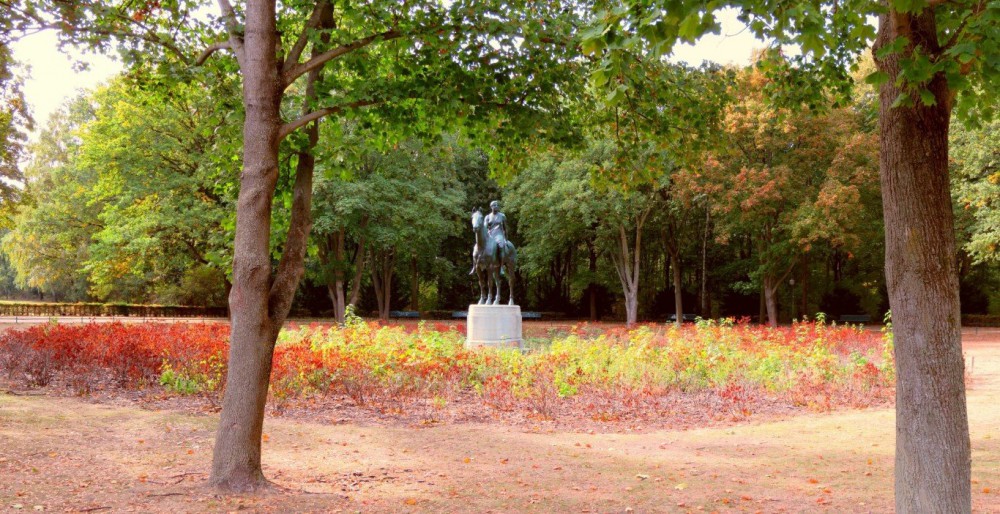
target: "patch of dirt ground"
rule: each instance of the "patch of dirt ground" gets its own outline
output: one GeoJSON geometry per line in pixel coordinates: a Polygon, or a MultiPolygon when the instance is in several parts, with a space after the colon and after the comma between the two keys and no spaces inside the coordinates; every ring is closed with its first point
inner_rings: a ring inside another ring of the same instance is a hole
{"type": "MultiPolygon", "coordinates": [[[[781,419],[684,430],[571,431],[541,422],[526,427],[483,423],[448,423],[408,426],[343,422],[336,412],[306,420],[271,416],[265,421],[264,472],[278,486],[261,495],[219,496],[206,485],[217,415],[142,408],[136,404],[102,405],[85,400],[29,394],[0,393],[0,512],[94,512],[512,512],[892,512],[894,415],[891,407],[790,416],[781,419]]],[[[1000,514],[1000,329],[967,329],[963,335],[971,383],[968,400],[973,456],[973,511],[1000,514]]]]}

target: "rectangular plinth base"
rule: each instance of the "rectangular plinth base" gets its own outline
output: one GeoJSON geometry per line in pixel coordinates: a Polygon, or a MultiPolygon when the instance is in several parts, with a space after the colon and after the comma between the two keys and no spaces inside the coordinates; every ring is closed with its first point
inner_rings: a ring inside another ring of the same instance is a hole
{"type": "Polygon", "coordinates": [[[470,305],[468,309],[466,347],[483,346],[522,348],[522,320],[520,307],[516,305],[470,305]]]}

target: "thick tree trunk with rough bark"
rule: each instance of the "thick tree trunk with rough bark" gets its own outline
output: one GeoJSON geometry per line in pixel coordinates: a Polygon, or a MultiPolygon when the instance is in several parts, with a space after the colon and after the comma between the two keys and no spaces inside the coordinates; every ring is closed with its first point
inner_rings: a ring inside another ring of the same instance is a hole
{"type": "MultiPolygon", "coordinates": [[[[311,224],[312,183],[314,163],[311,153],[300,157],[293,186],[293,198],[289,228],[276,272],[272,276],[270,249],[271,208],[278,175],[278,147],[282,122],[279,110],[283,88],[276,55],[275,2],[257,0],[246,5],[246,22],[242,35],[233,35],[231,42],[236,49],[243,77],[243,100],[245,109],[243,171],[240,178],[233,266],[233,285],[229,298],[231,318],[230,349],[225,392],[214,449],[210,483],[217,488],[234,491],[251,491],[268,486],[261,469],[261,435],[275,340],[290,310],[295,291],[304,272],[304,261],[311,224]]],[[[306,97],[314,94],[313,85],[318,78],[318,70],[309,74],[306,97]]],[[[314,126],[308,133],[310,148],[316,144],[318,134],[314,126]]]]}
{"type": "Polygon", "coordinates": [[[257,489],[268,485],[261,470],[260,451],[263,417],[271,368],[274,340],[270,335],[275,332],[270,314],[269,295],[271,285],[270,238],[271,204],[278,174],[279,110],[280,91],[275,49],[274,5],[271,1],[248,4],[246,16],[245,53],[241,64],[244,81],[243,98],[245,108],[243,169],[238,197],[233,269],[233,285],[229,298],[231,318],[230,351],[225,393],[215,445],[210,481],[214,486],[228,490],[245,491],[257,489]]]}
{"type": "MultiPolygon", "coordinates": [[[[880,90],[880,169],[886,240],[886,277],[895,338],[895,361],[897,366],[895,496],[897,512],[971,512],[971,460],[960,328],[960,306],[956,251],[948,171],[948,132],[952,94],[940,73],[927,84],[937,103],[927,107],[918,100],[916,107],[891,107],[900,92],[891,78],[880,90]]],[[[930,56],[940,51],[932,9],[916,14],[886,13],[881,18],[876,49],[903,34],[930,56]]],[[[901,54],[877,60],[878,68],[894,78],[899,74],[901,54]]]]}

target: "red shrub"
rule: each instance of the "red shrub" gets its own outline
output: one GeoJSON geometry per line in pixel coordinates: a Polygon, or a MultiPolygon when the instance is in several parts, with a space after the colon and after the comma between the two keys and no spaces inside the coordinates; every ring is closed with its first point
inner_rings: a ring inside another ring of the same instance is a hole
{"type": "Polygon", "coordinates": [[[109,376],[119,388],[141,387],[156,381],[164,361],[186,365],[225,352],[229,327],[217,323],[129,324],[114,322],[79,325],[42,325],[7,332],[0,336],[0,354],[6,356],[1,360],[10,375],[22,374],[22,378],[31,385],[45,385],[44,375],[70,370],[76,375],[89,375],[92,380],[109,376]]]}

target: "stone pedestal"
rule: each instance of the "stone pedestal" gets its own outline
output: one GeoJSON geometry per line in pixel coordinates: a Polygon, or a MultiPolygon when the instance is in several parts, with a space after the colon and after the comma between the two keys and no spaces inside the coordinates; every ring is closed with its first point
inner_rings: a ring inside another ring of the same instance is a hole
{"type": "Polygon", "coordinates": [[[466,347],[483,346],[522,348],[522,320],[520,307],[516,305],[470,305],[468,309],[466,347]]]}

